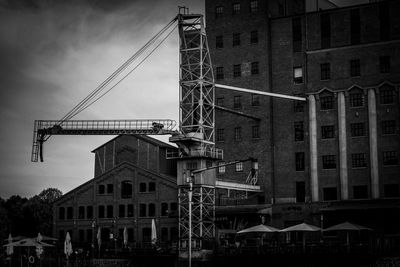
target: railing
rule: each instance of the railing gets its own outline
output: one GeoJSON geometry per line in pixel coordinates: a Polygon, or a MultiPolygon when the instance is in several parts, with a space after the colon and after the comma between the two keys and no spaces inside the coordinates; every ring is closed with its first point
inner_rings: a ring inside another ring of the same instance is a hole
{"type": "Polygon", "coordinates": [[[172,159],[188,157],[209,157],[217,159],[223,159],[223,150],[221,149],[213,148],[215,149],[208,148],[204,148],[206,149],[193,149],[187,152],[181,149],[177,150],[167,149],[166,159],[172,159]]]}

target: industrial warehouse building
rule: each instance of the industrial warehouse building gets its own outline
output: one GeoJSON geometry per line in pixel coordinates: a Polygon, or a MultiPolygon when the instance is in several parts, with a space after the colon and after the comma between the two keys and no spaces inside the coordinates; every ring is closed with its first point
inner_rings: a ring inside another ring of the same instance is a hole
{"type": "MultiPolygon", "coordinates": [[[[377,233],[389,235],[399,234],[400,214],[400,140],[399,136],[400,70],[400,1],[382,1],[355,6],[337,7],[328,1],[240,0],[206,0],[206,18],[207,34],[216,83],[276,93],[306,97],[308,102],[296,101],[217,89],[215,94],[216,114],[216,147],[224,150],[224,160],[218,164],[252,157],[257,159],[259,168],[256,177],[262,192],[252,192],[218,189],[216,197],[216,224],[219,229],[235,229],[260,223],[262,216],[268,224],[281,228],[304,221],[325,227],[348,220],[373,228],[377,233]]],[[[123,228],[127,227],[130,244],[150,241],[151,218],[156,219],[158,235],[163,243],[177,240],[178,230],[177,209],[176,160],[166,160],[166,150],[173,147],[146,136],[119,136],[95,150],[95,178],[68,193],[55,203],[55,235],[62,238],[67,230],[72,233],[73,241],[94,243],[97,226],[102,228],[104,243],[111,234],[121,244],[123,228]]],[[[252,171],[251,161],[217,168],[217,180],[230,182],[245,182],[252,171]]]]}

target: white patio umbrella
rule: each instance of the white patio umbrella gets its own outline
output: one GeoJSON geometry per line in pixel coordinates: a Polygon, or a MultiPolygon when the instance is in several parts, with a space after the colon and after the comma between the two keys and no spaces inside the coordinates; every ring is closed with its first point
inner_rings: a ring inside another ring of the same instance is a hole
{"type": "Polygon", "coordinates": [[[237,232],[237,234],[252,233],[256,232],[265,233],[279,232],[280,230],[271,226],[261,224],[251,227],[247,228],[237,232]]]}
{"type": "Polygon", "coordinates": [[[152,219],[151,228],[151,241],[153,245],[155,245],[157,241],[157,237],[156,228],[155,221],[156,220],[152,219]]]}
{"type": "Polygon", "coordinates": [[[349,245],[349,232],[352,231],[361,231],[365,230],[368,231],[372,231],[372,229],[364,226],[359,225],[346,221],[346,222],[335,225],[327,228],[323,230],[324,232],[333,231],[346,231],[346,243],[348,247],[349,245]]]}
{"type": "Polygon", "coordinates": [[[67,232],[64,243],[64,255],[65,253],[67,260],[72,253],[73,252],[72,247],[71,238],[69,232],[67,232]]]}
{"type": "MultiPolygon", "coordinates": [[[[320,228],[316,226],[304,223],[303,223],[292,226],[283,229],[279,231],[282,232],[314,232],[321,231],[321,228],[320,228]]],[[[303,234],[303,251],[305,251],[305,234],[303,234]]]]}

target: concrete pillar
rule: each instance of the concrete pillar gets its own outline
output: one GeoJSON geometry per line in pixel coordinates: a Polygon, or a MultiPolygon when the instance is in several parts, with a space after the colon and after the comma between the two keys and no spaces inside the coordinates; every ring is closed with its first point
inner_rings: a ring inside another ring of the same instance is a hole
{"type": "Polygon", "coordinates": [[[318,175],[318,162],[317,157],[318,159],[317,150],[317,132],[316,109],[316,103],[314,95],[308,95],[309,117],[309,127],[310,149],[310,181],[312,201],[315,202],[319,201],[319,196],[318,175]]]}
{"type": "Polygon", "coordinates": [[[348,176],[347,153],[347,145],[346,122],[346,116],[345,97],[343,92],[339,92],[338,95],[338,133],[339,145],[340,173],[339,171],[340,177],[340,184],[341,200],[348,200],[348,176]]]}
{"type": "Polygon", "coordinates": [[[376,100],[375,89],[368,89],[368,107],[369,129],[369,137],[370,153],[371,187],[372,198],[379,198],[379,178],[378,159],[377,136],[377,119],[376,104],[376,100]]]}

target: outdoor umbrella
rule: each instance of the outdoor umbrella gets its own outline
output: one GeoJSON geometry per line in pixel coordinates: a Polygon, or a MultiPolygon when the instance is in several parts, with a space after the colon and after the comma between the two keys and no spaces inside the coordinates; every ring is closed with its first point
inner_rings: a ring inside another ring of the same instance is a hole
{"type": "Polygon", "coordinates": [[[157,240],[157,236],[156,229],[155,221],[156,220],[152,219],[151,228],[151,241],[153,245],[155,245],[157,240]]]}
{"type": "MultiPolygon", "coordinates": [[[[19,235],[19,236],[12,237],[12,241],[14,242],[17,241],[24,239],[28,238],[27,237],[19,235]]],[[[3,240],[6,241],[8,242],[10,240],[8,238],[3,240]]]]}
{"type": "MultiPolygon", "coordinates": [[[[320,228],[316,226],[304,223],[303,223],[292,226],[283,229],[279,231],[282,232],[312,232],[321,231],[321,228],[320,228]]],[[[305,253],[305,234],[303,234],[303,250],[305,253]]]]}
{"type": "Polygon", "coordinates": [[[372,229],[367,227],[351,223],[346,221],[346,222],[335,225],[330,227],[323,230],[324,232],[333,231],[346,231],[346,243],[348,247],[349,245],[349,232],[352,231],[361,231],[363,230],[372,231],[372,229]]]}
{"type": "Polygon", "coordinates": [[[14,243],[9,243],[3,246],[10,247],[8,246],[21,247],[35,247],[39,244],[44,247],[53,247],[53,245],[45,243],[46,242],[39,242],[34,238],[28,238],[21,240],[13,242],[14,243]]]}
{"type": "Polygon", "coordinates": [[[69,257],[72,253],[73,252],[72,247],[71,238],[69,232],[67,232],[64,243],[64,252],[66,256],[67,260],[68,260],[69,257]]]}
{"type": "Polygon", "coordinates": [[[9,246],[7,246],[6,252],[9,256],[13,254],[14,251],[13,246],[14,245],[9,245],[13,243],[13,240],[10,232],[8,239],[8,242],[9,246]]]}
{"type": "Polygon", "coordinates": [[[42,239],[42,241],[56,241],[59,239],[56,238],[44,235],[41,235],[42,239]]]}
{"type": "Polygon", "coordinates": [[[98,227],[97,237],[97,241],[99,249],[99,253],[100,253],[101,241],[101,227],[98,227]]]}
{"type": "Polygon", "coordinates": [[[237,232],[237,234],[250,233],[259,232],[264,233],[279,232],[280,230],[271,226],[260,224],[261,225],[257,225],[249,228],[247,228],[237,232]]]}
{"type": "Polygon", "coordinates": [[[124,227],[123,234],[123,243],[125,247],[126,247],[128,240],[128,236],[127,229],[128,228],[124,227]]]}

